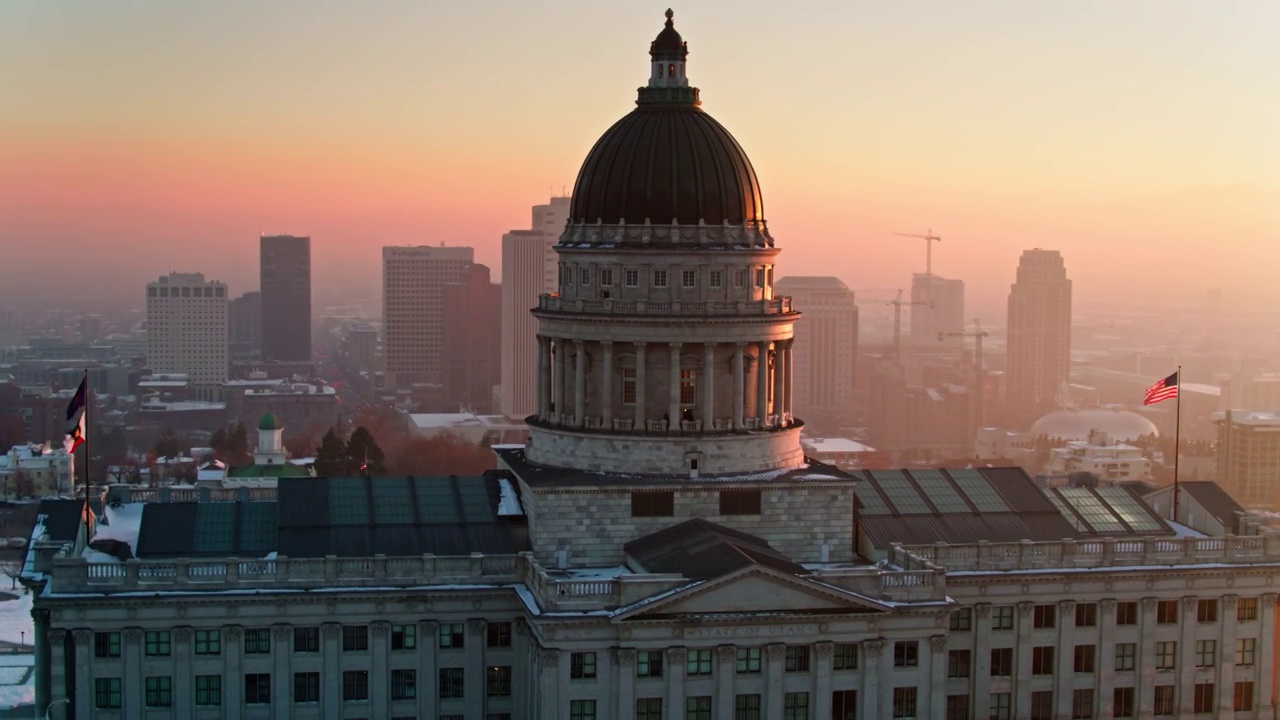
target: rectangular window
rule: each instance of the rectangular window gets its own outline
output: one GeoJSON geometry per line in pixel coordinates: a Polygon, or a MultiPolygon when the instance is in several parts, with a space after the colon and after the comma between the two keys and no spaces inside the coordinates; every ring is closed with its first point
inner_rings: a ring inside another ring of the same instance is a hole
{"type": "Polygon", "coordinates": [[[416,648],[416,625],[411,624],[391,625],[391,640],[390,642],[392,650],[411,650],[416,648]]]}
{"type": "Polygon", "coordinates": [[[761,288],[765,287],[765,268],[756,268],[755,273],[755,285],[757,288],[761,288]]]}
{"type": "Polygon", "coordinates": [[[1161,685],[1154,688],[1153,708],[1155,716],[1171,716],[1174,714],[1175,692],[1175,685],[1161,685]]]}
{"type": "Polygon", "coordinates": [[[486,673],[486,694],[490,697],[507,697],[511,695],[511,666],[492,666],[487,668],[486,673]]]}
{"type": "Polygon", "coordinates": [[[583,286],[588,286],[590,283],[590,272],[589,268],[580,268],[579,275],[579,284],[583,286]]]}
{"type": "Polygon", "coordinates": [[[1097,605],[1094,603],[1082,603],[1075,606],[1075,625],[1078,627],[1094,627],[1097,623],[1097,605]]]}
{"type": "Polygon", "coordinates": [[[801,645],[789,645],[785,647],[785,654],[784,667],[786,672],[808,672],[810,669],[810,647],[801,645]]]}
{"type": "Polygon", "coordinates": [[[1178,621],[1178,601],[1174,600],[1169,600],[1165,601],[1158,601],[1156,606],[1157,624],[1176,624],[1178,621]]]}
{"type": "Polygon", "coordinates": [[[1032,648],[1032,675],[1051,675],[1054,671],[1054,658],[1056,647],[1052,646],[1038,646],[1032,648]]]}
{"type": "Polygon", "coordinates": [[[967,650],[952,650],[948,652],[948,678],[969,678],[971,662],[971,652],[967,650]]]}
{"type": "Polygon", "coordinates": [[[145,677],[144,683],[145,693],[144,704],[148,707],[153,708],[170,707],[172,703],[172,678],[168,676],[145,677]]]}
{"type": "Polygon", "coordinates": [[[710,675],[712,671],[712,649],[687,650],[686,671],[686,676],[705,675],[710,675]]]}
{"type": "Polygon", "coordinates": [[[734,271],[734,288],[741,289],[745,287],[748,274],[748,270],[744,268],[742,269],[738,269],[734,271]]]}
{"type": "Polygon", "coordinates": [[[858,645],[854,643],[842,643],[834,645],[833,656],[833,670],[855,670],[858,666],[858,645]]]}
{"type": "Polygon", "coordinates": [[[734,720],[761,720],[761,694],[740,694],[735,696],[735,705],[734,720]]]}
{"type": "Polygon", "coordinates": [[[119,632],[94,632],[94,656],[98,658],[119,658],[121,655],[121,636],[119,632]]]}
{"type": "Polygon", "coordinates": [[[636,702],[636,720],[662,720],[662,698],[639,698],[636,702]]]}
{"type": "Polygon", "coordinates": [[[368,683],[369,671],[361,670],[349,670],[343,672],[343,702],[367,701],[369,697],[368,683]]]}
{"type": "Polygon", "coordinates": [[[1234,694],[1233,707],[1235,711],[1254,711],[1254,683],[1251,681],[1241,681],[1234,684],[1234,694]]]}
{"type": "Polygon", "coordinates": [[[696,287],[697,273],[695,270],[683,270],[681,274],[682,282],[682,288],[687,289],[692,289],[696,287]]]}
{"type": "Polygon", "coordinates": [[[1258,614],[1258,598],[1239,598],[1237,601],[1237,621],[1242,622],[1257,620],[1258,614]]]}
{"type": "Polygon", "coordinates": [[[1012,700],[1011,693],[993,693],[990,697],[990,720],[1012,720],[1012,700]]]}
{"type": "Polygon", "coordinates": [[[784,695],[784,720],[809,720],[809,692],[786,692],[784,695]]]}
{"type": "Polygon", "coordinates": [[[991,653],[990,671],[992,677],[1008,677],[1012,676],[1013,655],[1012,648],[992,648],[991,653]]]}
{"type": "Polygon", "coordinates": [[[1072,696],[1072,720],[1092,720],[1094,717],[1094,690],[1090,688],[1074,689],[1072,696]]]}
{"type": "Polygon", "coordinates": [[[221,643],[221,630],[194,630],[194,639],[195,653],[198,655],[219,655],[221,643]]]}
{"type": "Polygon", "coordinates": [[[196,675],[195,679],[195,706],[221,706],[221,675],[196,675]]]}
{"type": "Polygon", "coordinates": [[[320,631],[318,627],[296,627],[293,631],[293,638],[294,652],[299,653],[315,653],[320,651],[320,631]]]}
{"type": "Polygon", "coordinates": [[[948,695],[946,701],[946,720],[971,720],[970,707],[970,697],[967,695],[948,695]]]}
{"type": "Polygon", "coordinates": [[[570,658],[570,674],[572,679],[592,679],[596,677],[596,653],[592,652],[573,652],[570,658]]]}
{"type": "Polygon", "coordinates": [[[917,687],[893,687],[892,718],[917,718],[917,687]]]}
{"type": "Polygon", "coordinates": [[[1029,720],[1053,720],[1054,713],[1053,702],[1053,691],[1033,691],[1031,694],[1029,720]]]}
{"type": "Polygon", "coordinates": [[[857,690],[838,690],[832,692],[832,720],[856,720],[858,711],[857,690]]]}
{"type": "Polygon", "coordinates": [[[1131,687],[1119,687],[1114,689],[1113,694],[1113,715],[1117,718],[1130,718],[1135,717],[1136,711],[1136,695],[1135,688],[1131,687]]]}
{"type": "Polygon", "coordinates": [[[1117,643],[1115,647],[1115,669],[1118,671],[1134,671],[1136,663],[1136,643],[1117,643]]]}
{"type": "Polygon", "coordinates": [[[599,270],[600,276],[600,285],[603,287],[611,287],[613,284],[613,270],[610,268],[603,268],[599,270]]]}
{"type": "Polygon", "coordinates": [[[1176,661],[1176,649],[1177,645],[1176,641],[1159,641],[1155,645],[1156,659],[1155,666],[1157,670],[1174,670],[1176,661]]]}
{"type": "Polygon", "coordinates": [[[271,676],[267,673],[250,673],[244,675],[244,703],[249,704],[271,704],[271,676]]]}
{"type": "Polygon", "coordinates": [[[687,407],[695,404],[697,395],[696,384],[696,374],[694,370],[690,369],[685,369],[680,371],[680,385],[679,390],[680,400],[680,404],[687,407]]]}
{"type": "Polygon", "coordinates": [[[463,668],[441,668],[438,673],[439,685],[438,691],[440,699],[456,698],[460,698],[464,697],[464,677],[463,668]]]}
{"type": "Polygon", "coordinates": [[[465,628],[463,623],[441,623],[439,627],[439,647],[443,649],[460,649],[464,647],[465,637],[465,628]]]}
{"type": "Polygon", "coordinates": [[[171,635],[170,631],[145,631],[145,655],[150,656],[169,656],[171,653],[171,635]]]}
{"type": "MultiPolygon", "coordinates": [[[[391,671],[391,700],[408,700],[416,698],[416,671],[412,669],[396,669],[391,671]]],[[[508,672],[508,695],[509,693],[509,667],[508,672]]]]}
{"type": "Polygon", "coordinates": [[[638,287],[638,270],[632,269],[626,269],[624,272],[624,282],[626,287],[631,288],[638,287]]]}
{"type": "Polygon", "coordinates": [[[637,677],[648,677],[655,678],[663,676],[663,653],[660,651],[641,651],[637,653],[637,677]]]}
{"type": "Polygon", "coordinates": [[[300,672],[294,674],[293,691],[293,703],[316,703],[320,701],[320,672],[300,672]]]}
{"type": "Polygon", "coordinates": [[[709,286],[713,289],[721,289],[723,286],[723,271],[719,270],[712,270],[709,274],[709,286]]]}
{"type": "Polygon", "coordinates": [[[736,651],[736,672],[739,674],[747,674],[760,673],[762,665],[762,653],[761,648],[755,647],[739,647],[736,651]]]}
{"type": "Polygon", "coordinates": [[[633,367],[624,367],[621,372],[622,380],[621,387],[622,401],[624,405],[635,405],[637,398],[637,370],[633,367]]]}
{"type": "Polygon", "coordinates": [[[1213,667],[1216,663],[1216,640],[1195,640],[1195,662],[1197,667],[1213,667]]]}
{"type": "Polygon", "coordinates": [[[674,513],[674,492],[664,491],[650,491],[646,492],[631,492],[631,517],[672,517],[674,513]]]}
{"type": "Polygon", "coordinates": [[[1194,686],[1193,697],[1193,712],[1198,713],[1206,713],[1213,712],[1215,708],[1215,683],[1199,683],[1194,686]]]}
{"type": "Polygon", "coordinates": [[[693,696],[686,698],[686,711],[685,716],[686,720],[712,720],[711,711],[711,696],[693,696]]]}
{"type": "Polygon", "coordinates": [[[1218,616],[1218,599],[1201,599],[1197,601],[1197,622],[1202,623],[1212,623],[1217,622],[1218,616]]]}
{"type": "Polygon", "coordinates": [[[343,644],[343,651],[364,651],[368,650],[368,626],[361,625],[357,626],[342,626],[343,644]]]}
{"type": "Polygon", "coordinates": [[[1014,624],[1014,610],[1013,606],[993,606],[991,612],[992,630],[1013,630],[1014,624]]]}
{"type": "Polygon", "coordinates": [[[761,502],[762,496],[760,490],[724,490],[719,493],[719,509],[721,515],[761,515],[761,502]]]}
{"type": "Polygon", "coordinates": [[[1138,602],[1118,602],[1116,606],[1116,623],[1118,626],[1131,625],[1136,625],[1138,621],[1138,602]]]}
{"type": "Polygon", "coordinates": [[[972,628],[972,618],[973,614],[971,608],[961,608],[951,613],[950,618],[950,630],[954,632],[970,631],[972,628]]]}
{"type": "Polygon", "coordinates": [[[1096,645],[1088,644],[1090,645],[1076,645],[1074,649],[1074,663],[1073,668],[1075,673],[1093,673],[1095,670],[1095,665],[1096,645]]]}
{"type": "Polygon", "coordinates": [[[1243,667],[1253,666],[1256,661],[1256,639],[1252,638],[1240,638],[1236,640],[1236,665],[1243,667]]]}
{"type": "Polygon", "coordinates": [[[917,641],[897,641],[894,645],[894,667],[901,668],[918,666],[919,653],[917,641]]]}
{"type": "Polygon", "coordinates": [[[1049,604],[1038,604],[1033,607],[1033,628],[1038,629],[1051,629],[1056,627],[1056,606],[1049,604]]]}
{"type": "Polygon", "coordinates": [[[121,678],[95,678],[95,709],[120,709],[122,705],[121,678]]]}
{"type": "Polygon", "coordinates": [[[652,284],[654,288],[667,288],[667,270],[653,270],[653,282],[652,284]]]}
{"type": "Polygon", "coordinates": [[[512,623],[508,622],[491,622],[486,625],[487,646],[491,648],[502,648],[511,647],[512,631],[512,623]]]}
{"type": "Polygon", "coordinates": [[[270,654],[270,634],[271,632],[269,628],[244,629],[244,654],[270,654]]]}

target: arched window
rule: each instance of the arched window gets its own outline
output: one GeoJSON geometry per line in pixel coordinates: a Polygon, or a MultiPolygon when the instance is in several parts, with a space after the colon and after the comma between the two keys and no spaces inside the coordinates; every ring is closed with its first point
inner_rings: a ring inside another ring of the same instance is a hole
{"type": "Polygon", "coordinates": [[[667,73],[668,77],[674,78],[676,76],[675,71],[675,67],[674,63],[669,63],[668,66],[667,73]]]}
{"type": "Polygon", "coordinates": [[[658,71],[658,78],[660,79],[664,77],[664,72],[663,67],[659,64],[658,71]]]}

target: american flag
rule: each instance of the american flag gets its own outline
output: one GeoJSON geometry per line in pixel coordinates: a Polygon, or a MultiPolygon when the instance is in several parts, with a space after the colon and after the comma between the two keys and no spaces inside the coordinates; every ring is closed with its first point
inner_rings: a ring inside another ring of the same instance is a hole
{"type": "Polygon", "coordinates": [[[1179,373],[1175,372],[1157,382],[1148,389],[1145,394],[1144,405],[1150,405],[1167,399],[1176,398],[1178,395],[1179,379],[1179,373]]]}

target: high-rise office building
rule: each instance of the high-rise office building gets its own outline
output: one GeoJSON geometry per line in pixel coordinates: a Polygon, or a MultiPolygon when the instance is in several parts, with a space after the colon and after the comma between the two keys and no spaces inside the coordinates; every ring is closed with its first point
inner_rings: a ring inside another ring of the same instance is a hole
{"type": "Polygon", "coordinates": [[[859,316],[854,294],[842,281],[834,277],[796,277],[778,278],[774,293],[791,297],[794,304],[803,310],[803,316],[796,322],[793,376],[795,413],[806,420],[810,427],[833,431],[852,423],[855,415],[854,402],[855,371],[858,343],[859,316]]]}
{"type": "Polygon", "coordinates": [[[232,358],[238,360],[251,360],[261,357],[262,329],[262,314],[261,293],[257,291],[245,293],[229,302],[228,313],[229,354],[232,358]]]}
{"type": "Polygon", "coordinates": [[[445,285],[463,281],[471,270],[474,252],[471,247],[448,247],[447,246],[383,247],[383,331],[386,386],[391,389],[403,388],[415,384],[443,382],[443,317],[442,302],[445,285]]]}
{"type": "Polygon", "coordinates": [[[187,374],[192,394],[201,399],[216,399],[228,375],[228,301],[226,284],[215,281],[206,281],[202,273],[170,273],[147,285],[146,309],[147,365],[153,373],[187,374]]]}
{"type": "Polygon", "coordinates": [[[918,273],[913,276],[911,292],[910,323],[910,332],[915,345],[923,349],[955,347],[963,343],[963,339],[953,335],[964,331],[965,321],[965,290],[963,281],[945,278],[931,274],[918,273]]]}
{"type": "Polygon", "coordinates": [[[1062,385],[1068,381],[1071,344],[1072,284],[1067,277],[1063,259],[1059,251],[1032,249],[1023,252],[1008,299],[1008,329],[1006,375],[1006,409],[1014,424],[1026,424],[1053,408],[1054,400],[1062,385]]]}
{"type": "Polygon", "coordinates": [[[281,235],[260,237],[261,345],[262,359],[289,362],[309,362],[311,358],[311,283],[310,238],[281,235]]]}
{"type": "Polygon", "coordinates": [[[444,375],[444,398],[451,411],[465,410],[488,415],[493,407],[494,388],[499,382],[501,339],[501,287],[491,282],[489,268],[482,264],[473,264],[459,282],[445,285],[442,292],[444,375]]]}
{"type": "Polygon", "coordinates": [[[536,322],[529,310],[536,305],[540,294],[555,292],[557,280],[557,258],[554,247],[568,219],[571,197],[552,197],[549,204],[533,206],[531,230],[515,230],[504,234],[502,243],[501,378],[501,414],[514,418],[523,418],[536,412],[536,367],[538,346],[536,336],[536,322]]]}

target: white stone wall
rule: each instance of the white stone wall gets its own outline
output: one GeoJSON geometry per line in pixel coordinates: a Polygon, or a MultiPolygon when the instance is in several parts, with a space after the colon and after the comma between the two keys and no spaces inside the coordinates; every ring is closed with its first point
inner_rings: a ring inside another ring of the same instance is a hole
{"type": "Polygon", "coordinates": [[[626,458],[626,472],[638,474],[690,475],[690,457],[699,458],[698,471],[700,475],[755,472],[800,466],[804,463],[803,450],[799,442],[800,428],[731,434],[675,436],[657,435],[653,436],[581,432],[559,429],[551,430],[530,426],[530,440],[525,450],[528,461],[543,465],[597,471],[617,471],[620,458],[626,458]]]}

